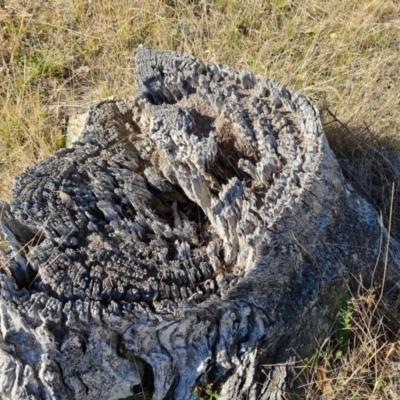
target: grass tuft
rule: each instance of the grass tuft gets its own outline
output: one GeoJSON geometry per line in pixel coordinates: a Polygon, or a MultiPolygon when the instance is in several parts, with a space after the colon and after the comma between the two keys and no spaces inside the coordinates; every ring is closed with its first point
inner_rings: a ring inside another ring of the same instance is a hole
{"type": "Polygon", "coordinates": [[[400,297],[395,298],[388,296],[381,298],[379,287],[367,289],[362,287],[358,292],[353,294],[343,305],[337,316],[332,334],[320,347],[312,359],[307,362],[303,369],[304,374],[303,379],[306,392],[305,398],[312,400],[323,399],[333,399],[337,400],[358,399],[372,400],[385,399],[398,399],[400,392],[400,313],[400,297]]]}

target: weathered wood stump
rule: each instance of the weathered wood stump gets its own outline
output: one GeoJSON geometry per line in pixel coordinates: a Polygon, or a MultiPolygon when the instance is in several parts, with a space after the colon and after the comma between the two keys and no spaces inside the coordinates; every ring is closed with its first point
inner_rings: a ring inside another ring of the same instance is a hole
{"type": "Polygon", "coordinates": [[[10,205],[3,204],[1,228],[6,246],[0,249],[3,259],[0,281],[0,391],[3,399],[122,399],[140,390],[142,381],[154,381],[153,399],[196,399],[195,387],[218,381],[221,388],[220,399],[281,399],[293,385],[294,370],[287,361],[310,355],[331,322],[330,318],[352,276],[367,275],[380,268],[379,254],[388,255],[390,268],[398,270],[398,244],[393,239],[386,254],[388,235],[375,210],[347,184],[323,133],[318,111],[307,98],[269,79],[172,52],[138,49],[136,76],[140,99],[100,101],[90,109],[81,138],[71,148],[60,150],[16,178],[10,205]]]}

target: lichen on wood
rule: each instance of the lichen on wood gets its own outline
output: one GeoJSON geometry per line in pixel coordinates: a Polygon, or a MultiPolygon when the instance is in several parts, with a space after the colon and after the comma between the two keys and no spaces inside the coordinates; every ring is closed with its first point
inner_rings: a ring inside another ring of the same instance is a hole
{"type": "MultiPolygon", "coordinates": [[[[329,320],[352,277],[370,274],[381,267],[380,255],[389,238],[376,212],[345,180],[323,132],[318,110],[307,98],[267,78],[170,51],[149,50],[139,46],[136,58],[138,97],[124,100],[109,98],[91,106],[80,139],[16,177],[9,205],[4,203],[0,226],[5,246],[0,253],[3,260],[0,278],[0,394],[5,399],[122,399],[141,391],[144,382],[153,381],[153,399],[197,399],[195,387],[218,381],[221,399],[282,399],[286,390],[294,390],[295,371],[286,361],[310,355],[329,326],[329,320]]],[[[387,265],[398,271],[398,243],[391,239],[387,265]]]]}

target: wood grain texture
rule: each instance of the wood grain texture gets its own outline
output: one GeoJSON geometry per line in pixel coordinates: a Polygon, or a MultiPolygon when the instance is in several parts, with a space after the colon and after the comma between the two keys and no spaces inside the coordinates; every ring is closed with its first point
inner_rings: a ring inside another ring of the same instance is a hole
{"type": "MultiPolygon", "coordinates": [[[[219,399],[284,399],[286,390],[295,391],[295,370],[290,366],[262,367],[311,355],[330,324],[330,320],[352,278],[380,272],[388,235],[375,211],[346,181],[324,135],[318,110],[304,97],[267,78],[173,52],[149,50],[139,46],[137,58],[138,99],[124,100],[109,98],[91,106],[82,135],[70,148],[58,151],[16,178],[10,204],[4,204],[0,227],[6,246],[0,253],[3,260],[0,281],[0,392],[3,399],[123,399],[141,390],[141,381],[154,380],[153,399],[193,400],[199,397],[192,388],[216,381],[222,387],[219,399]]],[[[391,238],[388,254],[390,273],[398,273],[399,244],[391,238]]]]}

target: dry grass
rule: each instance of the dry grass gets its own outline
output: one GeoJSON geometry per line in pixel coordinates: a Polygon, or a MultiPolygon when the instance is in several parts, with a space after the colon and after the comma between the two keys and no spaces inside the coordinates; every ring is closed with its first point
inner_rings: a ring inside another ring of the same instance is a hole
{"type": "MultiPolygon", "coordinates": [[[[0,167],[3,181],[0,190],[0,197],[8,198],[12,176],[64,144],[65,124],[69,115],[88,106],[92,100],[110,95],[122,96],[133,92],[134,50],[140,42],[150,47],[174,49],[267,75],[309,96],[322,107],[327,106],[356,131],[363,129],[366,123],[384,145],[398,146],[397,132],[400,125],[400,60],[400,5],[398,1],[374,0],[353,2],[349,0],[272,0],[268,1],[220,0],[114,0],[76,0],[72,2],[27,0],[3,0],[0,4],[0,70],[2,77],[0,93],[0,167]]],[[[351,157],[352,149],[342,145],[342,135],[332,134],[338,147],[351,157]]]]}
{"type": "Polygon", "coordinates": [[[301,373],[305,382],[306,398],[312,400],[322,399],[327,400],[377,400],[382,399],[389,400],[398,400],[400,393],[400,343],[399,330],[400,326],[399,301],[398,296],[394,303],[389,304],[379,299],[380,288],[360,290],[351,297],[345,297],[343,305],[337,319],[333,325],[332,336],[323,343],[313,357],[303,367],[301,373]]]}
{"type": "MultiPolygon", "coordinates": [[[[400,183],[399,131],[400,123],[400,3],[396,0],[268,0],[107,0],[42,1],[36,0],[0,0],[0,177],[0,200],[9,198],[13,176],[64,145],[66,126],[69,116],[88,107],[93,100],[111,95],[124,96],[133,93],[134,50],[140,42],[149,47],[172,49],[267,75],[312,98],[317,105],[332,111],[323,113],[327,134],[349,179],[382,213],[388,222],[392,182],[396,182],[396,200],[400,183]]],[[[390,398],[386,392],[377,389],[381,382],[400,397],[400,390],[385,377],[387,365],[400,359],[397,332],[382,333],[383,322],[374,324],[369,339],[363,332],[364,326],[371,327],[376,313],[371,314],[357,295],[351,304],[354,323],[352,334],[358,347],[342,356],[340,367],[330,360],[332,371],[350,365],[343,382],[363,376],[366,367],[375,387],[369,391],[380,398],[390,398]],[[364,367],[356,355],[374,344],[375,356],[364,367]],[[388,359],[385,354],[394,346],[388,359]]],[[[400,236],[400,205],[395,201],[393,208],[393,234],[400,236]]],[[[362,394],[352,397],[335,384],[338,394],[336,398],[369,398],[362,394]]]]}

